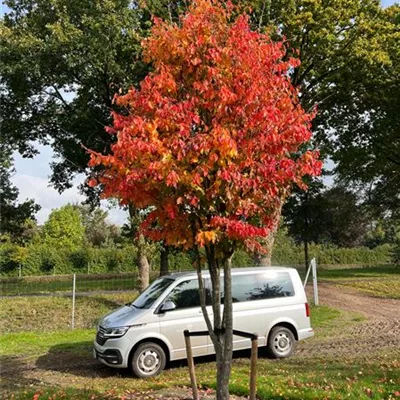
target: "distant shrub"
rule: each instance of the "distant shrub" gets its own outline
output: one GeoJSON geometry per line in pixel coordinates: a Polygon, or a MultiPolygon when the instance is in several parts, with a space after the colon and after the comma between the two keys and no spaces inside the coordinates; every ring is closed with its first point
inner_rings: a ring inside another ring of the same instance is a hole
{"type": "Polygon", "coordinates": [[[391,262],[397,266],[400,266],[400,241],[398,241],[394,246],[391,251],[390,254],[391,258],[391,262]]]}
{"type": "Polygon", "coordinates": [[[232,262],[232,266],[235,267],[248,267],[254,265],[254,261],[253,257],[243,250],[239,250],[235,252],[232,262]]]}

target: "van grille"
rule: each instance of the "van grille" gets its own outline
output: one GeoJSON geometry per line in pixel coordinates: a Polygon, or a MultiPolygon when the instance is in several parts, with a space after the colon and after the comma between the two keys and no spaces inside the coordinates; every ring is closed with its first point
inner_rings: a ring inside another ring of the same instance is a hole
{"type": "Polygon", "coordinates": [[[96,335],[96,341],[99,345],[103,346],[106,342],[108,339],[108,338],[104,336],[106,329],[100,326],[98,331],[96,335]]]}

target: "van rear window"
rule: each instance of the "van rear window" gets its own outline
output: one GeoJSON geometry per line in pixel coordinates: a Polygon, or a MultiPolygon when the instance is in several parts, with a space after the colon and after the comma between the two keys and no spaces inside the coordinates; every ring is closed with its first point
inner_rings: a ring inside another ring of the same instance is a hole
{"type": "Polygon", "coordinates": [[[233,302],[240,302],[285,297],[294,296],[294,288],[289,273],[283,272],[269,271],[261,274],[247,275],[234,275],[232,278],[232,292],[233,302]]]}

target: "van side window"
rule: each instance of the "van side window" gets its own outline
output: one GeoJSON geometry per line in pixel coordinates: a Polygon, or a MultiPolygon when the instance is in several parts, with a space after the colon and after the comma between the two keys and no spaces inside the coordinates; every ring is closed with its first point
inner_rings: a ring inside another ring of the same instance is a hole
{"type": "Polygon", "coordinates": [[[240,302],[276,298],[283,297],[294,296],[294,290],[291,279],[289,274],[284,272],[267,272],[263,274],[237,275],[232,277],[232,298],[233,302],[240,302]]]}
{"type": "Polygon", "coordinates": [[[257,275],[257,279],[259,284],[257,289],[252,292],[250,300],[267,299],[283,297],[289,297],[295,295],[293,286],[291,278],[289,274],[285,272],[268,272],[264,274],[257,275]]]}
{"type": "MultiPolygon", "coordinates": [[[[200,307],[200,300],[198,280],[195,279],[182,282],[175,288],[173,290],[168,297],[168,301],[169,300],[173,301],[176,305],[176,309],[181,309],[195,307],[200,307]]],[[[211,304],[211,295],[208,283],[205,281],[206,301],[207,305],[211,304]]]]}

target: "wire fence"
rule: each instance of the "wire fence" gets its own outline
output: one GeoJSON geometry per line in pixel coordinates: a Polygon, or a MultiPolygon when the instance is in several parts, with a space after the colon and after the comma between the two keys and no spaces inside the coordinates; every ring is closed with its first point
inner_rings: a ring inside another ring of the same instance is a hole
{"type": "MultiPolygon", "coordinates": [[[[77,328],[94,328],[102,316],[123,305],[134,300],[139,293],[140,282],[138,271],[101,274],[81,274],[11,277],[0,277],[0,334],[27,331],[35,331],[39,332],[65,330],[77,328]]],[[[159,271],[151,271],[150,276],[150,282],[159,276],[159,271]]],[[[316,272],[312,271],[316,281],[316,272]]],[[[314,299],[315,304],[319,301],[314,299]]]]}
{"type": "MultiPolygon", "coordinates": [[[[36,276],[16,278],[0,278],[0,333],[6,333],[26,331],[52,331],[79,328],[94,328],[101,317],[107,313],[133,300],[139,293],[140,280],[137,272],[129,273],[95,274],[79,274],[44,276],[36,276]]],[[[149,280],[153,280],[159,275],[159,271],[151,271],[149,280]]]]}
{"type": "MultiPolygon", "coordinates": [[[[130,273],[94,274],[79,274],[57,275],[36,276],[12,278],[0,278],[0,297],[11,296],[26,296],[30,295],[53,296],[71,296],[73,289],[73,277],[76,276],[75,290],[77,294],[82,293],[104,291],[123,291],[137,289],[139,286],[139,276],[137,272],[130,273]]],[[[151,273],[150,279],[154,279],[159,274],[158,270],[151,273]]]]}

